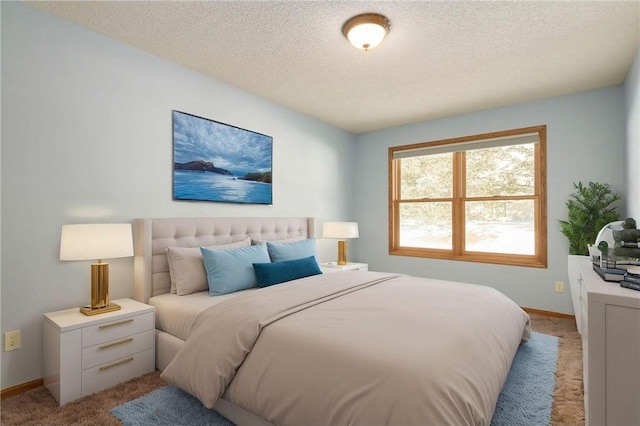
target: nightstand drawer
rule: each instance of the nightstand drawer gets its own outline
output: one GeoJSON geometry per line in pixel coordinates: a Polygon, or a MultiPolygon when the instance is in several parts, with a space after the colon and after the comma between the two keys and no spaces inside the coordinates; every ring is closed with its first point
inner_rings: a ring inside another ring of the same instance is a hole
{"type": "Polygon", "coordinates": [[[101,364],[105,364],[110,362],[147,349],[153,348],[154,344],[154,330],[149,330],[144,332],[85,348],[82,351],[82,369],[84,370],[101,364]]]}
{"type": "Polygon", "coordinates": [[[149,330],[153,330],[154,326],[154,312],[149,312],[144,314],[123,318],[100,324],[86,327],[82,329],[82,347],[85,348],[123,338],[149,330]]]}
{"type": "Polygon", "coordinates": [[[98,366],[82,371],[82,395],[85,396],[110,387],[135,377],[151,372],[155,369],[155,350],[152,348],[145,351],[133,354],[129,356],[98,366]]]}

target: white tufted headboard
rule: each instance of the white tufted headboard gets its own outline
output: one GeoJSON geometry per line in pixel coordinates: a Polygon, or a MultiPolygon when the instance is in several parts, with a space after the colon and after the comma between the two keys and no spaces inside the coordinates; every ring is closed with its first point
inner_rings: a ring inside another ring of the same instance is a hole
{"type": "Polygon", "coordinates": [[[211,218],[176,218],[138,219],[134,221],[134,294],[136,300],[146,303],[150,297],[170,292],[171,285],[166,251],[168,247],[196,247],[226,244],[242,240],[248,237],[263,240],[278,240],[299,237],[314,238],[314,218],[211,218]]]}

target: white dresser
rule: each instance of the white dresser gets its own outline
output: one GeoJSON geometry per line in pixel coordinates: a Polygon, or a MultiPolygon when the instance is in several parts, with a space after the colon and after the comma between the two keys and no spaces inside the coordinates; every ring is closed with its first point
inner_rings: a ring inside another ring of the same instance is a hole
{"type": "Polygon", "coordinates": [[[90,394],[110,387],[127,380],[155,370],[155,313],[153,307],[130,299],[120,299],[113,302],[121,306],[121,310],[93,316],[87,316],[79,312],[79,307],[45,314],[44,331],[44,383],[60,405],[90,394]]]}
{"type": "Polygon", "coordinates": [[[573,266],[579,268],[569,273],[570,277],[575,276],[578,282],[571,282],[572,296],[577,321],[579,321],[583,347],[583,356],[586,424],[596,426],[609,426],[640,425],[640,291],[623,288],[617,283],[603,281],[593,270],[589,257],[585,258],[573,266]]]}

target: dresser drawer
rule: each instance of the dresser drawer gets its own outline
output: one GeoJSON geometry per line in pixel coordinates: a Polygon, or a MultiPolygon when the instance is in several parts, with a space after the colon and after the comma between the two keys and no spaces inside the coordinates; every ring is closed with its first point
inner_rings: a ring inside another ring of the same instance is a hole
{"type": "Polygon", "coordinates": [[[578,280],[580,287],[581,318],[582,323],[581,326],[581,335],[583,340],[586,340],[588,337],[588,294],[586,284],[584,281],[583,275],[581,274],[578,280]]]}
{"type": "Polygon", "coordinates": [[[118,359],[124,358],[129,355],[149,349],[154,347],[154,330],[149,330],[144,332],[85,348],[82,349],[82,369],[84,370],[101,364],[105,364],[118,359]]]}
{"type": "Polygon", "coordinates": [[[82,397],[126,381],[132,378],[154,371],[155,367],[155,350],[152,348],[142,352],[136,353],[113,361],[106,364],[87,369],[82,372],[82,397]]]}
{"type": "Polygon", "coordinates": [[[82,347],[84,348],[104,343],[123,338],[149,330],[153,330],[154,326],[154,312],[149,312],[144,314],[132,316],[127,318],[122,318],[109,322],[83,328],[82,331],[82,347]]]}

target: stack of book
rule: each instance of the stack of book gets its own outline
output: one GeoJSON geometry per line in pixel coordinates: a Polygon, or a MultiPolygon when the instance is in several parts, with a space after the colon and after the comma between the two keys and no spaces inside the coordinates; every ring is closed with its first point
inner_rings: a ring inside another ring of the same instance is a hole
{"type": "Polygon", "coordinates": [[[603,267],[593,262],[593,269],[602,279],[606,281],[617,282],[621,282],[624,278],[625,274],[628,273],[626,269],[617,268],[609,267],[603,267]]]}
{"type": "Polygon", "coordinates": [[[620,286],[623,287],[632,289],[640,291],[640,267],[631,267],[627,269],[627,270],[623,278],[620,282],[620,286]]]}

